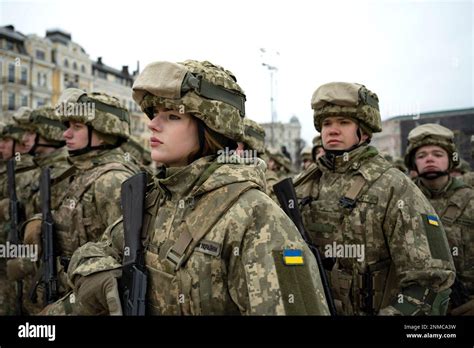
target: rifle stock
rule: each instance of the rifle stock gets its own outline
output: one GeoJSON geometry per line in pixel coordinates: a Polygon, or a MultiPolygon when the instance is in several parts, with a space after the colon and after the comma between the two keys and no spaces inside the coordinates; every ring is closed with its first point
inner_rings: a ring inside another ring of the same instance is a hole
{"type": "Polygon", "coordinates": [[[146,174],[142,172],[133,176],[122,183],[121,199],[123,218],[125,248],[124,252],[121,283],[122,293],[122,302],[123,314],[127,316],[141,316],[145,315],[146,304],[147,276],[146,268],[144,262],[144,251],[141,239],[141,235],[143,224],[145,194],[146,192],[147,178],[146,174]]]}
{"type": "Polygon", "coordinates": [[[40,180],[40,193],[42,209],[42,222],[41,226],[42,234],[43,258],[43,270],[42,281],[45,287],[44,296],[45,304],[49,304],[54,302],[59,298],[58,289],[58,279],[55,248],[54,231],[54,222],[52,217],[51,208],[50,171],[49,167],[42,169],[40,180]]]}
{"type": "MultiPolygon", "coordinates": [[[[10,225],[9,241],[13,244],[20,245],[21,239],[19,228],[25,219],[24,207],[18,199],[16,192],[15,167],[15,158],[11,158],[7,163],[7,175],[8,185],[9,203],[10,225]]],[[[16,290],[17,294],[16,299],[16,307],[15,311],[18,316],[23,314],[22,306],[23,298],[23,282],[19,279],[16,283],[16,290]]]]}

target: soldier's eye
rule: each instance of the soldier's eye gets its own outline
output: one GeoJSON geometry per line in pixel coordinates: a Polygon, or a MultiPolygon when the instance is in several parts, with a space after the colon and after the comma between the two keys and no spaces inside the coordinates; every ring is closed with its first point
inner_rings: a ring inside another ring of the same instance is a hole
{"type": "Polygon", "coordinates": [[[179,120],[180,118],[180,117],[176,115],[170,114],[169,117],[170,120],[179,120]]]}

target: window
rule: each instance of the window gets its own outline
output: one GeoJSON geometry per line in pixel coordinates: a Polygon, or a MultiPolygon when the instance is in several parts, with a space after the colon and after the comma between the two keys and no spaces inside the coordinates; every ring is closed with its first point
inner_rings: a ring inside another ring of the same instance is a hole
{"type": "Polygon", "coordinates": [[[64,81],[67,82],[69,78],[68,74],[66,74],[68,73],[64,74],[64,81]]]}
{"type": "Polygon", "coordinates": [[[15,94],[11,92],[9,92],[8,95],[8,110],[15,110],[15,94]]]}
{"type": "Polygon", "coordinates": [[[28,96],[26,95],[22,95],[21,98],[21,106],[28,106],[28,96]]]}
{"type": "Polygon", "coordinates": [[[15,67],[14,63],[10,63],[8,67],[8,82],[10,82],[14,83],[15,81],[15,67]]]}
{"type": "Polygon", "coordinates": [[[45,99],[43,98],[38,98],[37,100],[36,107],[40,107],[44,105],[45,105],[45,99]]]}
{"type": "Polygon", "coordinates": [[[73,62],[73,69],[76,70],[77,70],[77,63],[75,62],[73,62]]]}
{"type": "Polygon", "coordinates": [[[64,59],[64,65],[67,69],[69,67],[69,63],[67,59],[64,59]]]}
{"type": "Polygon", "coordinates": [[[40,60],[45,60],[45,52],[41,50],[36,50],[36,58],[40,60]]]}
{"type": "Polygon", "coordinates": [[[107,76],[105,72],[98,70],[98,77],[103,79],[107,79],[107,76]]]}
{"type": "Polygon", "coordinates": [[[81,65],[81,71],[82,73],[86,73],[86,69],[84,65],[81,65]]]}
{"type": "Polygon", "coordinates": [[[75,82],[78,83],[79,83],[79,75],[76,74],[75,77],[75,82]]]}
{"type": "Polygon", "coordinates": [[[12,42],[7,40],[6,43],[6,49],[9,50],[14,50],[14,43],[12,42]]]}
{"type": "Polygon", "coordinates": [[[27,83],[27,68],[23,67],[21,69],[21,76],[20,83],[24,85],[28,84],[27,83]]]}

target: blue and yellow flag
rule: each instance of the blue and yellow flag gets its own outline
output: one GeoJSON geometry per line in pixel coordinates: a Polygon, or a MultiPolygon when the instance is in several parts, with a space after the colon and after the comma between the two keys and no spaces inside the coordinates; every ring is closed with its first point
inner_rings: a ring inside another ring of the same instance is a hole
{"type": "Polygon", "coordinates": [[[303,253],[302,250],[296,249],[287,249],[283,251],[283,256],[284,264],[287,265],[303,265],[304,263],[303,253]]]}
{"type": "Polygon", "coordinates": [[[437,216],[433,215],[427,215],[427,217],[429,224],[436,226],[439,226],[439,221],[437,216]]]}

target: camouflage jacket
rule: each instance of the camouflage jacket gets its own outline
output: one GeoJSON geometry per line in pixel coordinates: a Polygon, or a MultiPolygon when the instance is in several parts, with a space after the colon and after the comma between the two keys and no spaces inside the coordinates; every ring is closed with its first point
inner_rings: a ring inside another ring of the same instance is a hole
{"type": "Polygon", "coordinates": [[[417,187],[403,173],[392,167],[372,146],[362,146],[338,157],[330,164],[325,156],[321,157],[316,165],[312,165],[295,179],[296,192],[300,203],[304,223],[314,242],[320,249],[322,256],[328,257],[328,273],[338,312],[347,315],[376,314],[382,308],[393,305],[397,299],[411,307],[408,311],[418,313],[426,293],[425,288],[432,289],[437,292],[449,288],[454,280],[454,269],[445,234],[432,207],[417,187]]]}
{"type": "MultiPolygon", "coordinates": [[[[328,311],[316,262],[291,221],[267,195],[261,191],[264,184],[264,172],[259,166],[227,163],[210,155],[200,159],[185,167],[168,169],[165,178],[157,178],[147,194],[144,227],[147,242],[146,247],[145,261],[148,272],[147,314],[178,315],[242,314],[257,315],[310,314],[327,315],[328,311]],[[185,261],[178,264],[169,257],[170,250],[176,251],[174,245],[183,233],[190,233],[192,240],[181,253],[185,261]],[[282,252],[286,249],[296,249],[302,252],[304,264],[293,266],[285,266],[282,252]]],[[[79,249],[73,256],[68,272],[69,277],[74,283],[79,276],[85,276],[105,270],[121,268],[123,244],[123,224],[120,220],[107,230],[101,243],[89,243],[79,249]]]]}
{"type": "MultiPolygon", "coordinates": [[[[66,148],[60,148],[49,154],[36,156],[33,159],[34,163],[39,167],[40,173],[42,169],[48,167],[50,168],[51,188],[51,203],[52,209],[57,208],[64,198],[63,197],[70,183],[66,180],[61,180],[67,170],[71,168],[71,165],[68,161],[68,153],[66,148]]],[[[41,213],[41,208],[39,187],[38,185],[38,189],[33,195],[33,199],[29,202],[34,206],[30,209],[35,213],[41,213]]]]}
{"type": "Polygon", "coordinates": [[[461,179],[468,185],[472,187],[474,187],[474,172],[469,172],[461,176],[461,179]]]}
{"type": "Polygon", "coordinates": [[[451,178],[443,190],[435,192],[426,187],[423,183],[421,179],[417,178],[415,182],[428,199],[440,217],[444,226],[456,269],[456,273],[459,280],[465,285],[469,292],[470,296],[474,298],[474,190],[457,178],[451,178]]]}
{"type": "Polygon", "coordinates": [[[53,215],[60,252],[65,257],[70,257],[77,248],[89,241],[97,241],[108,226],[121,216],[120,199],[121,183],[140,170],[130,161],[126,161],[122,150],[117,148],[112,150],[97,150],[75,157],[67,157],[73,168],[72,175],[65,179],[69,186],[63,196],[64,198],[58,207],[54,207],[53,215]]]}

